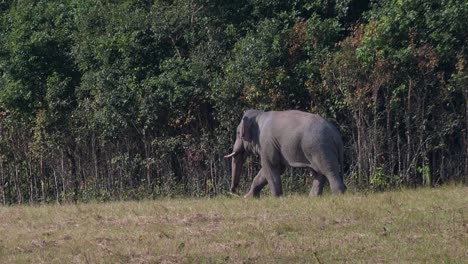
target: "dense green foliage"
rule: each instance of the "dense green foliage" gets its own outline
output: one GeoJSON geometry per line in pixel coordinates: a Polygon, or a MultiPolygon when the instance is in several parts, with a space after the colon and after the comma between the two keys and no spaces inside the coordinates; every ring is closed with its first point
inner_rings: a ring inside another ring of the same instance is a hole
{"type": "MultiPolygon", "coordinates": [[[[19,0],[0,2],[0,202],[8,203],[77,199],[115,199],[150,197],[173,194],[210,195],[227,191],[230,166],[222,157],[230,151],[236,126],[244,110],[251,108],[266,110],[298,109],[319,113],[335,122],[342,132],[346,146],[346,181],[351,187],[380,189],[400,185],[434,185],[453,180],[465,181],[468,173],[468,29],[468,2],[461,0],[396,0],[392,1],[332,0],[293,1],[263,0],[224,1],[214,0],[130,0],[112,1],[68,0],[64,1],[19,0]]],[[[290,170],[284,179],[286,188],[305,190],[306,171],[290,170]]],[[[246,179],[256,173],[257,163],[254,158],[247,163],[246,179]]]]}

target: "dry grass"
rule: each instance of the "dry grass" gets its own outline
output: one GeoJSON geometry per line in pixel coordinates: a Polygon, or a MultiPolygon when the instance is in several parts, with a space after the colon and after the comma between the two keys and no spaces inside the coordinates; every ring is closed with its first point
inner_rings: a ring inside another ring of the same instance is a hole
{"type": "Polygon", "coordinates": [[[214,263],[237,262],[258,263],[339,263],[343,262],[390,263],[425,262],[434,263],[466,263],[468,256],[468,187],[452,187],[433,189],[408,190],[375,194],[350,194],[340,197],[330,196],[314,199],[303,196],[293,196],[276,199],[265,197],[259,200],[245,200],[241,198],[223,197],[212,199],[185,199],[95,204],[0,207],[0,263],[214,263]]]}

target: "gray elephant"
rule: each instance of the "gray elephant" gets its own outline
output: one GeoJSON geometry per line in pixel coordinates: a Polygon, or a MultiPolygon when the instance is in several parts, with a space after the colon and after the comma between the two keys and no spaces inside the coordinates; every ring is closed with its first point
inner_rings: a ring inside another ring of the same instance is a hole
{"type": "Polygon", "coordinates": [[[244,114],[240,123],[237,128],[237,134],[232,153],[224,157],[232,159],[232,175],[231,192],[235,192],[242,173],[243,163],[248,153],[259,154],[261,161],[261,169],[253,180],[250,190],[244,197],[259,197],[261,189],[268,184],[273,196],[279,196],[283,193],[280,175],[284,172],[286,166],[297,167],[310,167],[313,178],[313,184],[310,196],[316,196],[321,195],[325,183],[328,179],[332,191],[337,194],[342,194],[347,190],[342,178],[343,162],[343,144],[340,133],[334,125],[318,115],[294,110],[265,112],[256,110],[248,110],[244,114]]]}

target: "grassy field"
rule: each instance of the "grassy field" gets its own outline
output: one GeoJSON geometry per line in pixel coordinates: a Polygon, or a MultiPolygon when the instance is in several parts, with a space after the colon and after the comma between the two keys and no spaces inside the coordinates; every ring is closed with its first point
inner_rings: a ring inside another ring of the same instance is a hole
{"type": "Polygon", "coordinates": [[[288,196],[278,199],[267,197],[257,200],[247,200],[235,197],[219,197],[211,199],[167,199],[152,201],[93,204],[0,207],[0,263],[223,263],[227,262],[262,263],[360,263],[408,263],[468,263],[468,187],[451,186],[434,189],[407,190],[372,194],[349,194],[339,197],[327,195],[317,199],[300,196],[288,196]]]}

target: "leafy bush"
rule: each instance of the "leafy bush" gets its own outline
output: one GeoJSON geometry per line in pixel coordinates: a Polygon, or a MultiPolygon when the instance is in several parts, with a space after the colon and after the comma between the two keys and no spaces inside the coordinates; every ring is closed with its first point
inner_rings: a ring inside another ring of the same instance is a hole
{"type": "MultiPolygon", "coordinates": [[[[0,201],[6,204],[38,201],[136,199],[166,195],[213,195],[226,192],[230,179],[229,163],[221,157],[230,150],[235,129],[244,110],[251,108],[266,110],[297,109],[316,112],[330,119],[339,127],[345,142],[345,177],[348,184],[361,188],[385,189],[397,185],[435,185],[454,180],[465,181],[468,173],[467,72],[466,30],[468,21],[468,4],[463,0],[423,1],[314,0],[270,1],[158,1],[135,0],[97,2],[88,0],[46,1],[0,2],[0,201]]],[[[306,192],[306,171],[291,170],[285,180],[286,188],[306,192]]],[[[247,165],[246,178],[254,177],[259,165],[253,158],[247,165]]]]}

